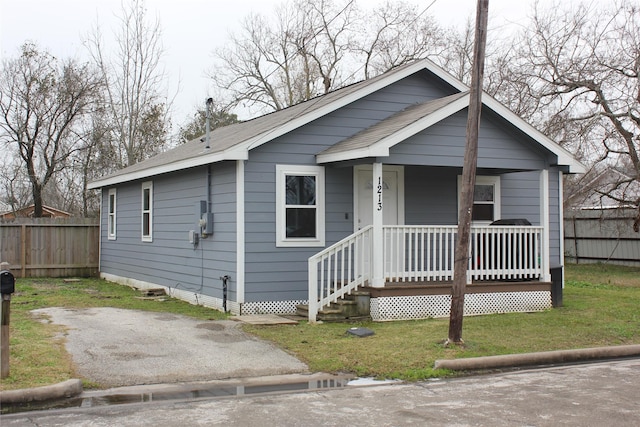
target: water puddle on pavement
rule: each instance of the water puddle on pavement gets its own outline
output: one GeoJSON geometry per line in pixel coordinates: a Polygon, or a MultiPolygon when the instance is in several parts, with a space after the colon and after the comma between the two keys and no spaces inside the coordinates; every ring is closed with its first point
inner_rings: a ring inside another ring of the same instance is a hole
{"type": "Polygon", "coordinates": [[[34,402],[19,404],[3,404],[0,413],[5,414],[44,410],[74,408],[87,408],[104,406],[176,400],[185,400],[215,398],[273,393],[297,392],[315,390],[339,389],[348,386],[351,380],[352,385],[359,385],[356,378],[348,376],[333,376],[312,379],[308,381],[292,382],[273,384],[245,385],[240,384],[230,385],[216,385],[208,387],[201,385],[191,388],[167,387],[170,389],[133,393],[118,393],[115,389],[113,394],[94,392],[87,392],[77,397],[54,401],[34,402]]]}

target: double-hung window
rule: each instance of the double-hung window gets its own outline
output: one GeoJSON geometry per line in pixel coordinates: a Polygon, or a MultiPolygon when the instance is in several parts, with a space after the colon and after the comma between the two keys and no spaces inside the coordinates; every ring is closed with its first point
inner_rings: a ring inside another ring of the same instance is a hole
{"type": "MultiPolygon", "coordinates": [[[[480,224],[488,224],[500,218],[500,176],[477,176],[474,191],[474,198],[472,212],[472,222],[480,224]]],[[[461,195],[461,178],[459,175],[458,184],[458,194],[461,195]]]]}
{"type": "Polygon", "coordinates": [[[289,165],[276,165],[276,246],[285,247],[299,247],[324,246],[325,240],[324,168],[317,166],[289,165]]]}
{"type": "Polygon", "coordinates": [[[116,196],[116,190],[117,189],[113,188],[108,190],[108,207],[107,236],[109,240],[116,240],[116,205],[117,201],[116,196]]]}
{"type": "Polygon", "coordinates": [[[142,241],[147,242],[152,242],[153,214],[153,184],[150,180],[146,182],[142,183],[141,217],[142,233],[142,241]]]}

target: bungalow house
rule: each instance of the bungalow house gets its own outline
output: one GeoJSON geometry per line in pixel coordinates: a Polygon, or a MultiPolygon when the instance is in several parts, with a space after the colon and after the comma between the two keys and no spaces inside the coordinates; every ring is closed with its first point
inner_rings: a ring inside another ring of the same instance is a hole
{"type": "MultiPolygon", "coordinates": [[[[366,290],[372,319],[384,320],[448,316],[460,186],[469,95],[468,87],[428,60],[421,60],[274,113],[212,131],[207,135],[91,183],[90,188],[102,190],[100,272],[105,279],[142,288],[163,287],[173,296],[237,314],[294,313],[298,304],[309,304],[309,320],[316,321],[318,312],[347,295],[366,290]]],[[[483,100],[468,285],[464,311],[468,314],[541,310],[552,307],[552,270],[560,284],[563,262],[562,217],[562,174],[583,173],[585,168],[563,149],[485,93],[483,100]],[[489,225],[503,219],[517,219],[514,225],[489,225]]]]}

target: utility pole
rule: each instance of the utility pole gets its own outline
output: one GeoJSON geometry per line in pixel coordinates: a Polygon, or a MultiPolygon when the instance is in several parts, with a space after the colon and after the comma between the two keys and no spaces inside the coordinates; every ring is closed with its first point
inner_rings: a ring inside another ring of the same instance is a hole
{"type": "Polygon", "coordinates": [[[482,99],[482,84],[484,72],[484,67],[489,0],[478,0],[477,4],[475,37],[470,94],[470,99],[466,132],[466,141],[464,157],[460,206],[458,218],[458,229],[457,240],[454,257],[454,276],[452,290],[449,330],[447,344],[462,344],[462,330],[465,292],[469,259],[470,236],[474,191],[476,175],[478,148],[478,138],[482,99]]]}

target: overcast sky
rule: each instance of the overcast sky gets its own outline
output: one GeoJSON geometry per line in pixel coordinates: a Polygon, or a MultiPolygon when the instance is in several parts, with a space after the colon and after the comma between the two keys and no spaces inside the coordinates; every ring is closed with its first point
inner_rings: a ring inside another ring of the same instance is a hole
{"type": "MultiPolygon", "coordinates": [[[[237,29],[242,18],[253,11],[267,14],[284,0],[146,0],[151,16],[158,16],[162,27],[165,52],[165,67],[169,93],[175,94],[179,86],[174,106],[174,125],[180,125],[210,94],[210,82],[205,73],[213,66],[212,51],[226,42],[228,33],[237,29]]],[[[105,38],[110,37],[113,30],[117,28],[115,16],[121,12],[121,0],[0,0],[0,54],[2,58],[18,56],[21,44],[32,40],[58,57],[71,57],[86,58],[86,52],[81,42],[98,22],[105,38]]],[[[529,13],[532,0],[489,0],[489,28],[502,31],[520,21],[529,13]]],[[[464,23],[470,17],[475,17],[476,0],[435,0],[430,10],[440,24],[446,26],[464,23]]],[[[382,0],[359,0],[359,5],[368,5],[382,0]]],[[[434,0],[413,0],[425,7],[434,0]]],[[[539,0],[548,4],[552,0],[539,0]]]]}

